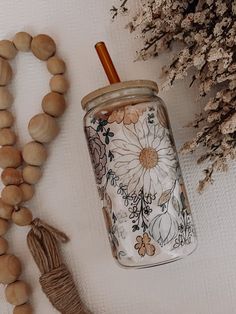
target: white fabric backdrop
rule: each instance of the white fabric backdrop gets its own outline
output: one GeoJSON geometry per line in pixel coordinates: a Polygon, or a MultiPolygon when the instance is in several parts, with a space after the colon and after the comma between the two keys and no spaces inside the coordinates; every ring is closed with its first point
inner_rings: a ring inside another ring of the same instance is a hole
{"type": "MultiPolygon", "coordinates": [[[[107,84],[93,47],[95,42],[102,40],[106,42],[121,76],[124,80],[140,78],[158,80],[161,67],[166,61],[168,56],[145,62],[133,62],[135,52],[140,46],[140,41],[131,38],[124,26],[125,20],[111,24],[109,13],[112,0],[40,0],[0,0],[0,38],[11,38],[16,31],[25,30],[33,34],[44,33],[51,34],[58,44],[59,55],[66,59],[71,87],[68,97],[69,108],[61,121],[62,132],[50,147],[50,156],[46,164],[43,177],[37,188],[37,193],[31,203],[35,215],[64,230],[71,237],[71,242],[63,247],[63,252],[76,280],[85,301],[94,314],[200,314],[212,314],[235,313],[236,301],[236,276],[235,265],[236,251],[235,170],[235,165],[227,177],[218,175],[214,186],[209,188],[207,193],[200,196],[194,191],[201,170],[194,163],[194,156],[180,157],[199,237],[199,249],[190,257],[172,264],[155,268],[135,271],[121,269],[116,265],[111,256],[101,211],[82,128],[83,113],[80,106],[80,98],[92,90],[107,84]]],[[[17,119],[17,129],[23,142],[29,139],[26,126],[29,118],[40,110],[41,97],[48,91],[48,75],[44,65],[29,54],[25,54],[17,57],[13,64],[16,77],[11,87],[16,98],[14,107],[17,119]]],[[[179,82],[169,93],[161,93],[161,97],[166,101],[178,147],[191,136],[192,131],[181,127],[193,118],[199,107],[196,101],[197,91],[188,87],[187,83],[179,82]]],[[[25,238],[27,229],[12,227],[8,234],[11,250],[20,257],[24,264],[23,278],[27,279],[33,288],[32,301],[36,313],[52,314],[56,312],[42,293],[38,281],[39,273],[31,258],[27,248],[25,238]]],[[[12,308],[4,300],[3,286],[0,290],[0,314],[12,313],[12,308]]]]}

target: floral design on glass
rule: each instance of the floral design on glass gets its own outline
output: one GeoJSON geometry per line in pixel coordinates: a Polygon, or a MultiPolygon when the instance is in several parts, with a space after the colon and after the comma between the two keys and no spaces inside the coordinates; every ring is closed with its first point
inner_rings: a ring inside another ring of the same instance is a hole
{"type": "Polygon", "coordinates": [[[185,196],[185,188],[183,184],[179,184],[180,194],[177,195],[175,190],[177,185],[181,179],[178,181],[176,180],[172,188],[163,192],[161,196],[158,201],[158,205],[162,208],[161,213],[154,217],[149,226],[149,232],[151,237],[163,247],[174,240],[173,249],[192,243],[191,242],[194,232],[191,215],[188,202],[185,196]]]}
{"type": "Polygon", "coordinates": [[[139,118],[143,113],[143,112],[147,109],[142,106],[138,107],[139,106],[126,106],[112,112],[108,118],[108,122],[111,123],[117,122],[116,123],[120,124],[122,121],[124,125],[129,125],[133,123],[134,124],[138,122],[139,118]]]}
{"type": "Polygon", "coordinates": [[[85,128],[85,131],[87,135],[88,144],[92,162],[93,164],[96,180],[99,185],[102,181],[102,179],[106,172],[107,157],[106,154],[106,146],[101,140],[95,129],[90,126],[85,128]]]}
{"type": "Polygon", "coordinates": [[[118,139],[113,139],[111,142],[111,151],[115,158],[114,169],[116,174],[127,188],[129,194],[138,193],[142,188],[145,195],[157,195],[158,198],[163,191],[165,184],[171,180],[174,181],[176,177],[176,156],[169,138],[164,128],[154,124],[149,124],[145,118],[143,122],[139,121],[135,124],[128,126],[123,126],[122,130],[123,134],[122,138],[118,139]]]}
{"type": "Polygon", "coordinates": [[[138,194],[134,193],[131,195],[128,193],[127,188],[123,183],[119,182],[119,178],[111,169],[107,172],[106,179],[106,183],[102,190],[105,190],[109,182],[112,186],[117,187],[117,194],[121,196],[123,201],[124,206],[128,208],[129,213],[129,217],[131,220],[133,225],[132,227],[133,233],[141,228],[142,228],[144,233],[148,228],[148,223],[149,219],[148,217],[152,212],[150,205],[157,197],[154,195],[144,195],[143,189],[140,190],[138,194]]]}
{"type": "Polygon", "coordinates": [[[187,196],[185,187],[183,183],[181,183],[180,186],[181,191],[180,196],[181,202],[179,202],[176,198],[175,200],[175,204],[173,204],[175,208],[178,213],[180,220],[178,227],[178,234],[175,239],[175,242],[173,247],[174,249],[182,246],[190,244],[195,231],[192,223],[190,207],[187,196]]]}
{"type": "Polygon", "coordinates": [[[146,256],[144,255],[152,256],[155,254],[156,250],[155,246],[149,242],[151,242],[151,239],[146,232],[145,234],[144,232],[143,236],[137,236],[136,239],[137,242],[134,247],[137,251],[138,249],[138,254],[142,257],[146,256]]]}
{"type": "Polygon", "coordinates": [[[158,200],[158,205],[161,209],[161,212],[152,219],[149,226],[149,231],[152,238],[162,246],[163,246],[169,243],[176,237],[178,230],[178,221],[177,216],[175,211],[171,213],[169,212],[169,208],[172,204],[170,203],[172,199],[172,203],[177,199],[174,195],[174,193],[177,181],[174,182],[171,188],[164,191],[161,195],[158,200]]]}
{"type": "Polygon", "coordinates": [[[113,223],[111,218],[112,212],[112,203],[111,199],[107,193],[105,193],[106,207],[105,205],[102,209],[106,226],[109,237],[110,247],[111,245],[112,254],[114,258],[117,258],[117,247],[119,246],[119,242],[115,234],[116,232],[115,227],[113,223]]]}
{"type": "Polygon", "coordinates": [[[194,229],[191,215],[181,175],[178,161],[173,141],[169,128],[168,118],[164,107],[160,106],[142,104],[142,105],[124,107],[112,112],[102,112],[91,119],[90,126],[86,127],[86,131],[91,155],[95,170],[98,186],[103,204],[103,210],[113,254],[117,259],[138,254],[139,257],[161,255],[163,246],[165,253],[177,250],[183,246],[191,244],[194,234],[194,229]],[[128,248],[130,244],[133,249],[131,254],[128,248]]]}

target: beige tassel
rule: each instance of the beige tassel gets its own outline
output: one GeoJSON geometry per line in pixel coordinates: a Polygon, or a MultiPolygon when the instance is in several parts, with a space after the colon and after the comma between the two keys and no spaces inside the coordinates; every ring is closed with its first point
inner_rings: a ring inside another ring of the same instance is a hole
{"type": "Polygon", "coordinates": [[[58,242],[66,243],[69,240],[67,236],[63,233],[41,221],[40,219],[36,218],[32,223],[32,228],[28,234],[27,239],[28,246],[35,261],[38,266],[41,273],[40,282],[42,289],[47,296],[54,307],[62,314],[88,314],[89,312],[84,308],[76,287],[71,274],[65,264],[63,264],[58,247],[58,242]]]}

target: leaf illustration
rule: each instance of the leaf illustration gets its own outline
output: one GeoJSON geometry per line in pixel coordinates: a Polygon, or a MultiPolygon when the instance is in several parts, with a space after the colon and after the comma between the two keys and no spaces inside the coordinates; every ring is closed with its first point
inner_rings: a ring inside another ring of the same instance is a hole
{"type": "Polygon", "coordinates": [[[116,215],[113,213],[112,216],[113,222],[116,223],[117,219],[116,215]]]}
{"type": "Polygon", "coordinates": [[[123,257],[124,257],[128,254],[127,253],[123,251],[119,251],[118,255],[120,259],[123,257]]]}
{"type": "Polygon", "coordinates": [[[174,208],[178,214],[179,215],[180,215],[181,209],[178,199],[174,196],[172,198],[172,204],[174,208]]]}
{"type": "Polygon", "coordinates": [[[170,200],[171,194],[171,189],[167,189],[169,190],[164,191],[161,195],[158,201],[158,205],[161,206],[170,200]]]}
{"type": "Polygon", "coordinates": [[[141,229],[139,227],[138,225],[133,225],[132,227],[132,231],[135,232],[141,229]]]}
{"type": "Polygon", "coordinates": [[[166,245],[174,239],[178,233],[178,224],[175,218],[167,212],[164,214],[160,214],[155,217],[151,222],[149,226],[149,232],[152,238],[162,246],[166,245]]]}
{"type": "Polygon", "coordinates": [[[98,125],[96,131],[99,132],[103,130],[103,127],[100,125],[98,125]]]}

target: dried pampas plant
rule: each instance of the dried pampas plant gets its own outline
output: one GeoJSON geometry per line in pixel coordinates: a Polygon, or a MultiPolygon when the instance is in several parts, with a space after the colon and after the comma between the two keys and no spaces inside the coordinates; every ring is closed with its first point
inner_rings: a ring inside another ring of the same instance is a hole
{"type": "MultiPolygon", "coordinates": [[[[198,159],[198,163],[207,163],[204,172],[204,177],[199,183],[198,190],[202,192],[208,184],[213,182],[213,175],[215,171],[226,171],[228,167],[228,161],[236,158],[236,0],[152,0],[141,0],[139,12],[129,24],[130,30],[138,32],[143,37],[144,45],[138,56],[144,59],[157,56],[162,52],[168,50],[174,42],[180,41],[184,44],[183,48],[178,52],[173,61],[165,70],[167,79],[164,85],[165,90],[170,88],[176,80],[184,78],[188,73],[190,69],[194,71],[190,86],[198,79],[200,94],[203,98],[211,91],[213,95],[206,104],[202,113],[192,124],[198,131],[194,139],[184,144],[181,150],[184,153],[192,152],[200,145],[205,146],[205,153],[198,159]]],[[[131,0],[121,1],[110,9],[114,19],[120,13],[126,13],[131,0]]]]}

